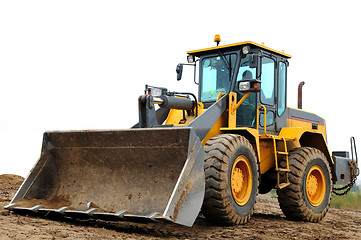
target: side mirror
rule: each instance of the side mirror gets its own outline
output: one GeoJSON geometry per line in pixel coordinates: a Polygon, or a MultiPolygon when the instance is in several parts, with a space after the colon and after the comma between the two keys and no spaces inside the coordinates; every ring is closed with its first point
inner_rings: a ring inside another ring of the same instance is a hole
{"type": "Polygon", "coordinates": [[[249,67],[252,68],[257,68],[258,64],[258,56],[259,58],[258,54],[252,54],[251,56],[250,54],[249,61],[249,67]]]}
{"type": "Polygon", "coordinates": [[[182,64],[178,64],[176,68],[177,75],[177,79],[178,81],[181,80],[182,76],[183,69],[183,65],[182,64]]]}

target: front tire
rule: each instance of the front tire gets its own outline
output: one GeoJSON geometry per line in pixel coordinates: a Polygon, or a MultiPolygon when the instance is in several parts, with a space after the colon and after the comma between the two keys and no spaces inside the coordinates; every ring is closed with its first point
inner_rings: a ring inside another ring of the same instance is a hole
{"type": "Polygon", "coordinates": [[[298,220],[314,222],[319,222],[325,216],[329,209],[331,197],[332,186],[330,168],[328,163],[323,153],[317,149],[309,147],[302,147],[290,152],[289,159],[289,163],[290,169],[289,178],[291,185],[283,189],[277,191],[279,203],[282,210],[286,217],[292,220],[298,220]]]}
{"type": "Polygon", "coordinates": [[[246,138],[242,136],[234,134],[223,134],[212,138],[205,145],[206,158],[205,163],[205,181],[206,185],[205,196],[202,211],[206,218],[208,220],[221,225],[230,225],[243,224],[249,221],[253,211],[256,199],[258,186],[258,166],[256,156],[252,146],[246,138]]]}

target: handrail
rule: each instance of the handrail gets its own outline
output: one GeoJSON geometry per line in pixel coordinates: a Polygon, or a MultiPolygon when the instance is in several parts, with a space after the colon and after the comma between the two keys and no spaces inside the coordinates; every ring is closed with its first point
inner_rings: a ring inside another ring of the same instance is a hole
{"type": "Polygon", "coordinates": [[[257,127],[257,131],[259,131],[259,109],[262,107],[264,110],[264,135],[267,137],[269,137],[268,133],[267,135],[266,126],[267,128],[266,119],[267,111],[265,106],[264,105],[260,105],[259,107],[258,105],[257,112],[256,121],[257,127]]]}
{"type": "Polygon", "coordinates": [[[357,166],[358,164],[358,160],[356,148],[355,139],[353,136],[350,139],[351,145],[351,149],[352,161],[355,161],[357,166]],[[355,160],[354,157],[354,153],[355,155],[355,160]]]}
{"type": "Polygon", "coordinates": [[[228,127],[231,128],[236,128],[236,111],[238,108],[250,94],[252,92],[246,92],[237,104],[237,93],[231,91],[229,94],[229,99],[228,103],[229,107],[228,120],[228,127]]]}
{"type": "Polygon", "coordinates": [[[230,111],[235,112],[238,108],[250,94],[252,92],[246,92],[245,94],[240,100],[232,109],[232,110],[230,111]]]}

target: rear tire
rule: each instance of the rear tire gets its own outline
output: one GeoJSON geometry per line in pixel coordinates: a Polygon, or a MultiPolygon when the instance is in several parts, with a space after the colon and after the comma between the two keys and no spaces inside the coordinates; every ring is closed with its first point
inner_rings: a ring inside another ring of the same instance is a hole
{"type": "Polygon", "coordinates": [[[253,211],[256,199],[258,186],[258,166],[255,153],[252,146],[246,138],[242,136],[234,134],[224,134],[211,138],[205,145],[206,158],[205,163],[205,184],[206,182],[205,196],[202,211],[207,220],[222,225],[230,225],[243,224],[249,221],[253,211]]]}
{"type": "Polygon", "coordinates": [[[286,217],[292,220],[298,220],[314,222],[319,222],[327,213],[330,205],[332,186],[330,168],[328,163],[323,153],[317,149],[309,147],[302,147],[290,152],[289,159],[290,170],[289,177],[291,185],[283,189],[277,191],[279,203],[282,210],[286,217]]]}

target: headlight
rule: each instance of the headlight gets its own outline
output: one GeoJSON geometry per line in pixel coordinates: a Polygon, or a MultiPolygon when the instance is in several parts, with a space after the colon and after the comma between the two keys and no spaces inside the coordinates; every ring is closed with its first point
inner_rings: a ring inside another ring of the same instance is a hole
{"type": "Polygon", "coordinates": [[[261,81],[256,79],[252,79],[248,80],[244,80],[239,82],[238,84],[238,88],[240,92],[257,92],[261,91],[261,81]]]}
{"type": "Polygon", "coordinates": [[[152,95],[154,97],[159,97],[163,95],[166,95],[167,91],[167,89],[166,88],[156,87],[146,85],[146,95],[152,95]]]}
{"type": "Polygon", "coordinates": [[[187,62],[190,63],[194,63],[195,59],[196,58],[192,55],[187,55],[187,62]]]}
{"type": "Polygon", "coordinates": [[[243,54],[248,54],[249,52],[249,46],[243,46],[242,50],[243,54]]]}
{"type": "Polygon", "coordinates": [[[250,89],[250,82],[240,82],[239,85],[239,90],[240,92],[247,91],[250,89]]]}

